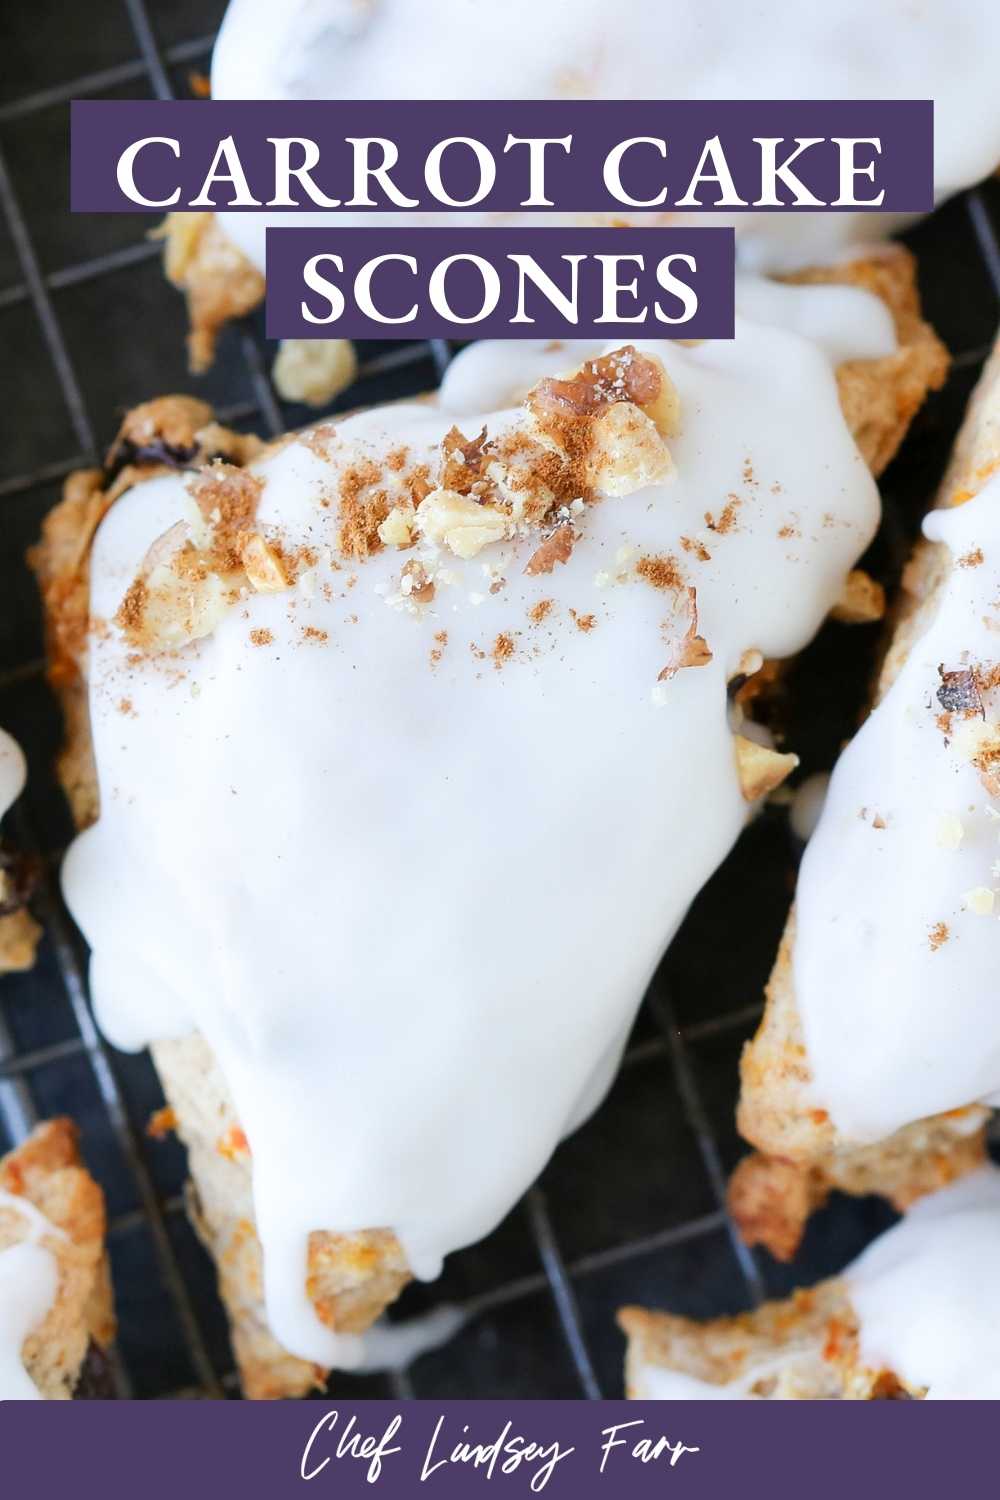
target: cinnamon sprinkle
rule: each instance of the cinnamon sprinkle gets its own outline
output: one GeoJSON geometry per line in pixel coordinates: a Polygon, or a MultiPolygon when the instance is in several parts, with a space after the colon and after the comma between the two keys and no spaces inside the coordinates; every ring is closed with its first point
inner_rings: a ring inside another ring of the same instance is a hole
{"type": "Polygon", "coordinates": [[[492,648],[491,655],[495,666],[498,671],[511,659],[515,651],[514,637],[509,633],[504,632],[497,635],[492,648]]]}
{"type": "Polygon", "coordinates": [[[950,934],[948,926],[942,921],[940,921],[930,928],[928,938],[930,948],[932,952],[938,950],[944,943],[948,941],[950,934]]]}
{"type": "Polygon", "coordinates": [[[649,556],[641,558],[636,566],[636,573],[647,582],[657,589],[676,591],[684,587],[684,580],[676,558],[670,555],[665,556],[649,556]]]}

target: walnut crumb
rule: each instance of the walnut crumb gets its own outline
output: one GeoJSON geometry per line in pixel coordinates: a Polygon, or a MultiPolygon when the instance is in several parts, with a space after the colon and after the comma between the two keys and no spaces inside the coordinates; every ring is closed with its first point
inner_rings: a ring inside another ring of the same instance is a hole
{"type": "Polygon", "coordinates": [[[556,527],[533,553],[524,570],[527,575],[551,574],[556,564],[565,564],[571,555],[575,541],[575,532],[571,523],[565,522],[556,527]]]}
{"type": "Polygon", "coordinates": [[[553,599],[542,599],[529,609],[528,616],[531,622],[537,625],[542,623],[552,612],[555,606],[553,599]]]}
{"type": "Polygon", "coordinates": [[[252,644],[260,647],[269,645],[273,643],[273,634],[268,628],[253,628],[249,634],[249,638],[252,644]]]}
{"type": "Polygon", "coordinates": [[[575,609],[570,609],[570,614],[575,624],[577,629],[584,633],[590,633],[596,626],[596,618],[593,613],[579,614],[575,609]]]}

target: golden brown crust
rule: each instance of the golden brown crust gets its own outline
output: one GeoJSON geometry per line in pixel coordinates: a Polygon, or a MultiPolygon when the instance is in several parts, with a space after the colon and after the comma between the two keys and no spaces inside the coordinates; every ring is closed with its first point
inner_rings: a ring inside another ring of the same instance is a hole
{"type": "Polygon", "coordinates": [[[946,349],[921,315],[914,257],[902,247],[894,246],[880,254],[848,264],[806,270],[784,278],[797,284],[847,284],[875,293],[888,307],[893,316],[899,346],[896,352],[881,359],[847,361],[838,368],[837,375],[841,405],[861,452],[876,476],[882,472],[896,453],[911,422],[929,391],[941,388],[947,375],[949,362],[946,349]]]}
{"type": "MultiPolygon", "coordinates": [[[[983,1156],[982,1128],[989,1113],[979,1105],[908,1125],[887,1140],[859,1148],[841,1139],[827,1115],[810,1098],[811,1075],[794,990],[792,955],[796,929],[792,910],[767,988],[764,1017],[742,1057],[738,1126],[743,1137],[776,1163],[754,1156],[738,1168],[731,1195],[733,1212],[748,1242],[765,1244],[782,1259],[793,1253],[808,1214],[834,1188],[856,1193],[881,1192],[899,1207],[978,1166],[983,1156]]],[[[959,503],[977,492],[1000,465],[1000,345],[986,367],[970,407],[938,498],[939,506],[959,503]]],[[[881,670],[875,702],[886,692],[937,606],[938,591],[950,568],[947,548],[920,542],[907,568],[894,633],[881,670]]]]}
{"type": "Polygon", "coordinates": [[[0,917],[0,974],[26,971],[33,967],[37,945],[43,931],[25,907],[0,917]]]}
{"type": "MultiPolygon", "coordinates": [[[[191,1180],[189,1211],[197,1231],[217,1263],[220,1293],[229,1315],[235,1353],[245,1394],[253,1399],[301,1396],[325,1381],[326,1371],[285,1352],[269,1331],[264,1310],[261,1246],[254,1227],[250,1155],[215,1057],[201,1037],[194,1035],[182,1039],[159,1042],[152,1048],[154,1060],[177,1123],[178,1133],[188,1149],[191,1180]]],[[[322,1322],[339,1333],[362,1333],[398,1295],[411,1276],[396,1238],[384,1230],[347,1235],[316,1233],[310,1237],[307,1273],[308,1292],[322,1322]]]]}
{"type": "Polygon", "coordinates": [[[164,267],[168,280],[186,295],[190,330],[188,337],[189,364],[193,373],[202,373],[211,366],[218,332],[229,321],[250,312],[263,299],[265,288],[264,278],[220,228],[213,214],[180,212],[169,214],[158,232],[165,242],[164,267]]]}
{"type": "MultiPolygon", "coordinates": [[[[322,1379],[323,1372],[283,1351],[270,1334],[263,1317],[259,1243],[253,1226],[250,1163],[245,1150],[232,1150],[241,1135],[217,1063],[202,1040],[196,1037],[155,1046],[154,1056],[181,1135],[189,1148],[195,1222],[218,1263],[221,1291],[231,1318],[235,1349],[246,1393],[258,1397],[301,1395],[322,1379]]],[[[81,665],[87,625],[87,550],[99,519],[122,488],[155,470],[124,469],[109,489],[101,489],[101,476],[92,472],[69,480],[63,501],[46,520],[42,539],[31,558],[41,584],[47,619],[52,678],[66,711],[68,740],[60,768],[80,826],[96,817],[96,795],[81,665]]],[[[410,1276],[397,1241],[383,1230],[356,1235],[314,1234],[309,1249],[309,1291],[320,1315],[329,1326],[347,1332],[364,1330],[400,1290],[410,1276]]],[[[143,407],[143,444],[147,448],[168,437],[176,447],[204,433],[204,408],[179,420],[175,397],[143,407]]],[[[901,287],[912,283],[912,264],[907,256],[889,257],[901,287]]],[[[226,446],[242,440],[214,427],[216,451],[244,461],[226,446]]]]}
{"type": "MultiPolygon", "coordinates": [[[[24,1143],[0,1159],[0,1188],[33,1204],[62,1235],[42,1240],[58,1261],[59,1279],[56,1300],[41,1328],[24,1342],[23,1357],[27,1371],[46,1399],[71,1399],[91,1340],[103,1348],[111,1343],[115,1328],[105,1244],[105,1212],[102,1192],[81,1164],[76,1126],[65,1118],[41,1123],[24,1143]]],[[[0,1214],[0,1249],[24,1238],[24,1222],[17,1214],[0,1214]]]]}
{"type": "Polygon", "coordinates": [[[646,1371],[664,1370],[719,1387],[741,1382],[741,1395],[747,1399],[894,1399],[923,1396],[923,1391],[905,1387],[892,1372],[862,1366],[858,1352],[858,1324],[843,1281],[834,1279],[743,1314],[704,1323],[638,1307],[623,1307],[617,1319],[627,1338],[626,1393],[630,1399],[641,1398],[649,1389],[646,1371]]]}

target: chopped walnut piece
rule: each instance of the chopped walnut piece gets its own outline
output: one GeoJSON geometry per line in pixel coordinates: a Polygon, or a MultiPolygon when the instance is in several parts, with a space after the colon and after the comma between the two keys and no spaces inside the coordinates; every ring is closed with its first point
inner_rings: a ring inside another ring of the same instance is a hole
{"type": "Polygon", "coordinates": [[[674,469],[670,453],[652,420],[636,407],[626,402],[619,402],[600,411],[592,422],[590,448],[586,462],[586,476],[590,487],[608,497],[624,497],[667,478],[674,469]]]}
{"type": "Polygon", "coordinates": [[[150,1117],[146,1129],[147,1136],[155,1140],[163,1140],[169,1134],[176,1131],[177,1125],[177,1118],[174,1109],[169,1106],[164,1106],[154,1111],[150,1117]]]}
{"type": "MultiPolygon", "coordinates": [[[[160,564],[146,575],[136,578],[127,591],[115,616],[115,622],[127,640],[139,649],[154,652],[179,648],[211,634],[230,607],[230,588],[222,578],[206,569],[200,573],[179,574],[172,566],[160,564]]],[[[197,558],[194,548],[190,548],[178,554],[179,558],[197,558]]]]}
{"type": "Polygon", "coordinates": [[[331,402],[352,384],[356,376],[358,366],[353,344],[347,339],[309,339],[300,338],[282,340],[272,368],[272,378],[279,395],[285,400],[299,402],[318,407],[331,402]]]}
{"type": "Polygon", "coordinates": [[[378,527],[378,537],[384,545],[405,548],[413,545],[412,526],[415,515],[412,507],[395,506],[378,527]]]}
{"type": "Polygon", "coordinates": [[[279,555],[260,534],[255,532],[250,535],[242,546],[240,555],[247,578],[253,588],[259,592],[281,592],[290,587],[290,581],[279,555]]]}
{"type": "Polygon", "coordinates": [[[884,618],[886,604],[884,587],[863,570],[855,569],[848,573],[840,597],[831,611],[831,617],[836,621],[847,624],[871,623],[884,618]]]}
{"type": "Polygon", "coordinates": [[[637,352],[633,346],[627,345],[608,354],[587,362],[571,375],[560,379],[545,379],[537,383],[531,396],[541,404],[550,407],[560,407],[581,416],[601,406],[625,402],[641,407],[653,417],[655,411],[665,420],[675,421],[678,408],[676,394],[660,360],[637,352]]]}
{"type": "Polygon", "coordinates": [[[524,570],[526,574],[532,576],[551,573],[556,564],[565,564],[571,555],[575,540],[575,531],[571,522],[563,522],[544,540],[531,556],[524,570]]]}
{"type": "Polygon", "coordinates": [[[475,557],[485,546],[508,536],[511,529],[511,518],[492,505],[479,503],[453,490],[436,489],[426,496],[416,509],[415,522],[422,535],[430,542],[447,545],[454,554],[464,559],[475,557]]]}
{"type": "Polygon", "coordinates": [[[442,464],[440,484],[442,488],[453,489],[465,495],[481,477],[487,460],[487,430],[485,425],[474,439],[468,440],[457,426],[452,426],[441,442],[442,464]]]}
{"type": "Polygon", "coordinates": [[[980,886],[965,892],[962,898],[963,907],[972,914],[979,916],[987,916],[992,915],[994,909],[995,897],[992,889],[980,886]]]}
{"type": "Polygon", "coordinates": [[[670,627],[674,631],[673,650],[670,659],[658,675],[658,682],[669,681],[681,669],[706,665],[712,660],[712,653],[703,637],[697,634],[698,616],[696,590],[691,586],[679,593],[670,627]],[[677,634],[677,627],[686,620],[686,625],[682,634],[677,634]]]}
{"type": "Polygon", "coordinates": [[[400,590],[403,595],[418,603],[428,603],[433,600],[435,593],[435,586],[422,563],[416,560],[408,561],[402,570],[400,590]]]}
{"type": "Polygon", "coordinates": [[[738,734],[734,736],[737,770],[744,799],[749,802],[755,801],[776,789],[799,764],[799,756],[778,752],[738,734]]]}

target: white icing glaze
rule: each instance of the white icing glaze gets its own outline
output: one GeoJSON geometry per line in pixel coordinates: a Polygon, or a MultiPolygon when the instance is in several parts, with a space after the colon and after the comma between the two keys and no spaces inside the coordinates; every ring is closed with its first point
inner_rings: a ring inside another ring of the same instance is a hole
{"type": "Polygon", "coordinates": [[[16,742],[4,731],[0,730],[0,819],[4,815],[21,793],[26,780],[26,767],[23,754],[16,742]]]}
{"type": "MultiPolygon", "coordinates": [[[[682,431],[669,441],[676,471],[668,482],[588,507],[570,560],[547,577],[524,574],[531,540],[448,562],[453,581],[417,614],[393,608],[403,555],[391,549],[337,573],[321,562],[307,592],[253,595],[178,657],[138,662],[114,628],[91,643],[91,713],[101,793],[101,820],[72,846],[63,876],[68,902],[93,947],[92,980],[100,1020],[114,1043],[129,1048],[197,1026],[218,1055],[251,1147],[270,1325],[286,1348],[325,1365],[362,1358],[356,1341],[335,1338],[315,1320],[303,1283],[308,1232],[392,1226],[418,1276],[434,1276],[444,1254],[487,1233],[606,1090],[646,983],[692,898],[730,848],[746,819],[727,718],[726,682],[749,647],[778,658],[800,649],[816,630],[877,524],[878,492],[846,429],[827,357],[797,334],[739,319],[735,341],[689,347],[651,343],[679,392],[682,431]],[[712,662],[660,684],[668,596],[633,576],[632,560],[675,551],[686,560],[712,662]],[[469,650],[513,630],[517,652],[501,671],[469,650]],[[721,536],[704,525],[736,496],[737,527],[721,536]],[[710,562],[680,552],[682,535],[710,543],[710,562]],[[493,596],[487,570],[500,558],[508,585],[493,596]],[[532,627],[527,611],[552,599],[549,617],[532,627]],[[589,634],[576,627],[570,609],[596,617],[589,634]],[[449,641],[433,669],[429,657],[443,628],[449,641]],[[250,630],[270,630],[270,645],[251,646],[250,630]],[[304,640],[305,627],[328,632],[325,645],[304,640]]],[[[252,466],[265,481],[257,520],[322,548],[335,513],[320,508],[340,464],[406,444],[414,457],[433,452],[460,409],[465,432],[504,429],[517,415],[477,406],[494,360],[514,384],[551,368],[535,346],[476,345],[457,359],[446,384],[446,411],[400,405],[358,415],[339,425],[340,444],[326,463],[298,439],[252,466]]],[[[150,544],[185,512],[184,479],[165,475],[124,494],[100,526],[92,559],[92,609],[110,620],[150,544]]]]}
{"type": "Polygon", "coordinates": [[[805,842],[811,837],[821,817],[830,778],[828,773],[816,773],[805,780],[796,789],[789,812],[789,819],[792,830],[798,838],[805,842]]]}
{"type": "Polygon", "coordinates": [[[58,1287],[58,1267],[54,1254],[40,1243],[43,1237],[58,1237],[62,1234],[27,1200],[0,1189],[0,1213],[12,1213],[27,1223],[27,1235],[16,1244],[0,1250],[0,1401],[12,1399],[41,1399],[39,1392],[22,1364],[21,1353],[25,1341],[44,1321],[55,1299],[58,1287]]]}
{"type": "MultiPolygon", "coordinates": [[[[222,99],[511,98],[740,99],[934,98],[935,104],[935,185],[940,200],[982,178],[1000,161],[1000,97],[994,85],[1000,49],[1000,10],[992,0],[836,0],[822,5],[763,0],[752,6],[725,0],[618,0],[575,0],[572,5],[513,0],[497,6],[460,0],[340,0],[231,0],[213,58],[212,95],[222,99]]],[[[770,268],[817,263],[883,236],[900,222],[888,216],[856,213],[813,214],[796,212],[734,216],[745,263],[770,268]]],[[[265,226],[290,222],[284,214],[223,214],[227,234],[263,269],[265,226]]],[[[296,215],[296,223],[376,223],[392,216],[318,212],[296,215]]]]}
{"type": "Polygon", "coordinates": [[[995,1001],[999,898],[993,913],[977,914],[971,892],[1000,890],[1000,801],[990,797],[969,757],[975,737],[1000,721],[1000,693],[984,693],[986,722],[957,718],[949,745],[938,723],[939,666],[952,671],[967,663],[990,666],[1000,655],[1000,476],[964,506],[932,512],[923,525],[927,536],[948,546],[956,562],[948,576],[934,618],[913,647],[894,684],[841,757],[834,771],[822,818],[805,853],[798,882],[794,982],[813,1078],[813,1094],[845,1136],[859,1140],[883,1138],[910,1121],[1000,1095],[1000,1018],[995,1001]]]}
{"type": "Polygon", "coordinates": [[[849,1295],[861,1323],[860,1355],[868,1366],[888,1369],[910,1386],[926,1388],[926,1399],[1000,1399],[1000,1365],[996,1356],[1000,1334],[1000,1296],[994,1271],[1000,1257],[1000,1171],[991,1165],[916,1203],[900,1223],[873,1243],[846,1273],[849,1295]]]}

